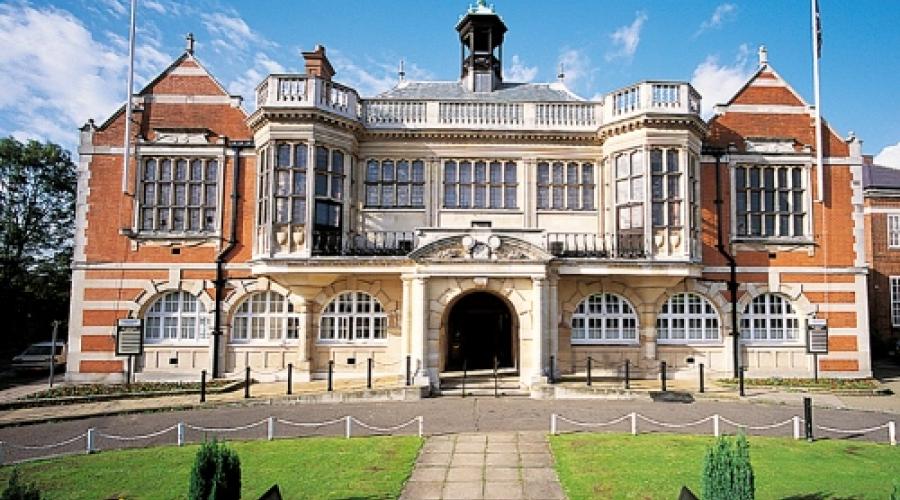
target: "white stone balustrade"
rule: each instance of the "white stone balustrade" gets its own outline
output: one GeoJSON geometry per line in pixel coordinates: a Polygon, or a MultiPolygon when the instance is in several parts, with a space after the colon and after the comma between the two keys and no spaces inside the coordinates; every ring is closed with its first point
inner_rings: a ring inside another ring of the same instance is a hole
{"type": "Polygon", "coordinates": [[[604,125],[643,114],[700,114],[700,96],[689,84],[681,82],[643,82],[611,92],[598,101],[534,102],[511,102],[458,100],[360,99],[355,90],[335,82],[305,75],[271,75],[257,87],[257,108],[315,108],[329,111],[349,119],[361,121],[365,127],[377,129],[445,129],[468,128],[503,130],[547,130],[577,132],[592,132],[604,125]]]}

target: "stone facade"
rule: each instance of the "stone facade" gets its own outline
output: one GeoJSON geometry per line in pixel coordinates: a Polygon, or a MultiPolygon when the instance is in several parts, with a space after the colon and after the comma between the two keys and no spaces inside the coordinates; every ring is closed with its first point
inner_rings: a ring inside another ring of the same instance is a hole
{"type": "Polygon", "coordinates": [[[734,368],[728,264],[720,249],[735,257],[737,312],[747,336],[737,354],[752,376],[810,376],[814,359],[806,353],[806,322],[812,317],[828,319],[830,353],[819,358],[819,371],[830,376],[859,377],[870,374],[860,141],[824,130],[825,173],[822,194],[817,186],[812,111],[762,57],[758,73],[707,122],[700,117],[700,95],[684,82],[646,82],[615,91],[596,101],[582,101],[562,84],[503,83],[498,51],[479,52],[466,23],[503,24],[490,8],[479,6],[460,22],[460,39],[473,54],[461,61],[469,76],[460,83],[403,81],[382,96],[363,98],[335,81],[323,47],[306,53],[307,74],[269,76],[258,86],[254,112],[244,113],[240,98],[228,95],[189,50],[135,97],[134,160],[122,193],[124,112],[82,128],[68,379],[75,381],[120,381],[127,366],[113,351],[117,318],[143,318],[146,351],[133,368],[138,379],[196,379],[203,368],[228,377],[251,367],[259,378],[283,378],[290,363],[296,380],[323,378],[331,360],[337,377],[362,377],[371,358],[377,375],[403,375],[408,360],[418,382],[438,386],[440,374],[465,360],[470,368],[489,368],[479,350],[491,349],[495,360],[516,370],[524,387],[544,383],[552,367],[557,375],[582,372],[589,356],[596,374],[619,375],[627,358],[636,376],[654,377],[665,360],[673,377],[692,377],[701,362],[713,376],[730,376],[734,368]],[[770,204],[768,196],[791,197],[777,211],[754,208],[750,203],[770,204]],[[721,176],[722,219],[717,217],[717,175],[721,176]],[[482,71],[494,72],[492,80],[478,80],[482,71]],[[751,229],[731,223],[740,216],[751,229]]]}

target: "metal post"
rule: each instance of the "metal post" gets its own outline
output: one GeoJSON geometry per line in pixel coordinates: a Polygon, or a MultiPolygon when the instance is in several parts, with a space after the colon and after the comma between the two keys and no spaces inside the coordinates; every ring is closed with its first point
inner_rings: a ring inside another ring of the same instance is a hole
{"type": "Polygon", "coordinates": [[[273,441],[275,434],[275,419],[273,416],[269,416],[267,420],[267,441],[273,441]]]}
{"type": "Polygon", "coordinates": [[[556,435],[558,434],[557,423],[557,415],[554,413],[551,414],[550,427],[550,431],[551,435],[556,435]]]}
{"type": "Polygon", "coordinates": [[[666,372],[667,365],[665,361],[661,361],[661,388],[662,392],[666,392],[667,391],[666,372]]]}
{"type": "Polygon", "coordinates": [[[245,377],[244,398],[250,398],[250,386],[251,380],[250,376],[251,372],[251,369],[248,365],[245,370],[245,377]]]}
{"type": "Polygon", "coordinates": [[[630,389],[630,359],[626,359],[625,362],[625,388],[626,390],[630,389]]]}
{"type": "Polygon", "coordinates": [[[589,356],[587,359],[587,378],[586,382],[587,386],[592,386],[592,357],[589,356]]]}
{"type": "Polygon", "coordinates": [[[95,452],[96,450],[94,446],[95,438],[95,432],[96,432],[94,428],[90,428],[87,430],[86,441],[86,453],[90,454],[95,452]]]}
{"type": "Polygon", "coordinates": [[[720,435],[720,415],[718,414],[714,414],[713,419],[713,432],[715,437],[719,437],[720,435]]]}
{"type": "Polygon", "coordinates": [[[808,442],[812,442],[814,438],[813,437],[813,426],[812,405],[812,401],[810,397],[803,397],[804,408],[805,430],[805,436],[808,442]]]}
{"type": "Polygon", "coordinates": [[[633,435],[637,435],[638,431],[637,430],[637,416],[636,412],[632,412],[630,415],[631,427],[631,434],[633,435]]]}
{"type": "Polygon", "coordinates": [[[549,359],[550,361],[550,370],[548,379],[550,384],[555,384],[556,380],[555,379],[555,373],[556,369],[555,364],[555,356],[551,355],[549,359]]]}
{"type": "Polygon", "coordinates": [[[5,449],[4,442],[0,441],[0,465],[3,465],[5,462],[5,449]]]}
{"type": "Polygon", "coordinates": [[[406,358],[406,386],[410,386],[412,385],[411,368],[411,355],[407,355],[406,358]]]}
{"type": "Polygon", "coordinates": [[[462,397],[464,398],[466,395],[466,390],[467,368],[467,361],[465,358],[463,361],[463,370],[462,391],[462,397]]]}
{"type": "Polygon", "coordinates": [[[705,364],[701,363],[699,365],[699,392],[704,394],[705,390],[704,366],[704,365],[705,364]]]}
{"type": "MultiPolygon", "coordinates": [[[[896,446],[897,444],[896,429],[896,425],[895,421],[889,421],[888,424],[889,442],[891,446],[896,446]]],[[[0,452],[0,457],[2,457],[2,452],[0,452]]],[[[0,463],[2,463],[2,458],[0,458],[0,463]]]]}
{"type": "Polygon", "coordinates": [[[51,337],[51,352],[50,356],[49,377],[49,387],[52,388],[53,386],[53,381],[55,373],[55,365],[56,343],[58,331],[59,321],[57,320],[52,323],[53,327],[51,337]]]}
{"type": "Polygon", "coordinates": [[[423,437],[424,433],[424,417],[420,415],[420,416],[417,417],[418,423],[418,435],[419,437],[423,437]]]}
{"type": "Polygon", "coordinates": [[[349,439],[351,436],[352,418],[349,414],[345,418],[345,438],[349,439]]]}
{"type": "Polygon", "coordinates": [[[494,356],[493,374],[494,382],[494,394],[495,398],[499,397],[498,384],[498,376],[497,372],[498,366],[498,361],[496,356],[494,356]]]}
{"type": "Polygon", "coordinates": [[[178,422],[177,427],[177,446],[182,447],[185,443],[185,424],[182,422],[178,422]]]}
{"type": "Polygon", "coordinates": [[[373,359],[368,357],[367,362],[367,389],[372,389],[373,366],[373,359]]]}
{"type": "Polygon", "coordinates": [[[801,437],[800,424],[800,417],[796,415],[792,417],[793,429],[793,438],[798,441],[801,437]]]}
{"type": "Polygon", "coordinates": [[[744,374],[745,370],[743,366],[739,368],[739,393],[740,397],[745,397],[745,393],[744,374]]]}
{"type": "Polygon", "coordinates": [[[201,371],[200,402],[202,403],[206,401],[206,383],[207,373],[206,369],[201,371]]]}
{"type": "Polygon", "coordinates": [[[814,382],[818,383],[818,353],[814,353],[813,355],[814,367],[814,382]]]}
{"type": "Polygon", "coordinates": [[[332,393],[333,389],[333,371],[334,363],[333,359],[328,361],[327,384],[327,391],[332,393]]]}
{"type": "Polygon", "coordinates": [[[291,395],[292,393],[292,370],[293,366],[290,362],[287,367],[287,395],[291,395]]]}

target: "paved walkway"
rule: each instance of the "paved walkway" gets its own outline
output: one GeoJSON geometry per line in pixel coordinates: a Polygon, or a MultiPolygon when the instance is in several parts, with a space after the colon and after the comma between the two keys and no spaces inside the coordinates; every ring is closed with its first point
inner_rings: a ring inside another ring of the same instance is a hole
{"type": "Polygon", "coordinates": [[[435,436],[428,439],[419,456],[413,472],[400,498],[404,500],[451,499],[479,500],[484,499],[518,500],[525,499],[557,500],[566,499],[553,467],[553,461],[545,432],[497,432],[493,433],[470,433],[435,436]]]}

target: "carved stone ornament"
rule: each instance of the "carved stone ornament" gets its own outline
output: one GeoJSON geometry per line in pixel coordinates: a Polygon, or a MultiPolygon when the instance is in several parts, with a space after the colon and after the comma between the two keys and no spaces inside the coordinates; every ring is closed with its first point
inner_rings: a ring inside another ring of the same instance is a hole
{"type": "Polygon", "coordinates": [[[206,129],[155,129],[155,144],[172,144],[176,145],[189,144],[200,144],[205,145],[209,143],[208,138],[210,132],[206,129]]]}
{"type": "Polygon", "coordinates": [[[512,237],[495,235],[472,235],[452,236],[441,239],[423,247],[410,254],[411,258],[418,261],[427,261],[431,262],[440,261],[464,262],[469,261],[496,261],[547,262],[553,257],[541,249],[527,242],[512,237]]]}
{"type": "Polygon", "coordinates": [[[757,137],[755,138],[747,138],[745,141],[747,152],[764,153],[795,153],[794,142],[793,138],[767,138],[757,137]]]}

